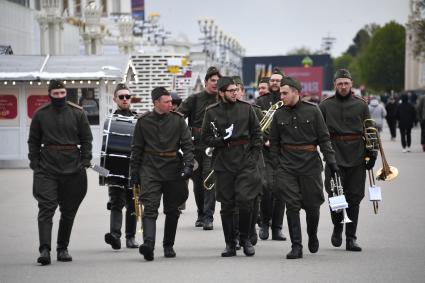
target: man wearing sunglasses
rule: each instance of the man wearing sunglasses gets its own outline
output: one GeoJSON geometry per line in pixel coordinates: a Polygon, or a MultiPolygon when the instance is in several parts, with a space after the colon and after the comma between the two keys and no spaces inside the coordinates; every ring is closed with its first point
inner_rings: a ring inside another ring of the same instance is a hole
{"type": "MultiPolygon", "coordinates": [[[[111,211],[110,216],[110,232],[105,234],[105,242],[110,245],[115,250],[121,248],[121,231],[123,214],[122,210],[124,206],[126,207],[125,222],[125,226],[126,248],[137,248],[138,244],[135,240],[135,236],[137,221],[136,217],[133,214],[135,209],[134,204],[132,190],[129,189],[127,182],[122,182],[122,184],[110,185],[108,191],[110,199],[108,203],[107,208],[111,211]]],[[[116,104],[117,108],[113,114],[131,117],[136,115],[136,113],[130,110],[131,100],[130,92],[127,86],[120,82],[115,88],[113,100],[116,104]]]]}
{"type": "Polygon", "coordinates": [[[225,257],[236,256],[235,232],[233,215],[237,206],[239,210],[239,222],[240,244],[246,256],[252,256],[256,253],[249,238],[250,226],[254,199],[258,196],[261,180],[257,164],[259,159],[262,145],[262,136],[258,120],[253,109],[250,104],[237,99],[237,86],[231,77],[221,77],[218,82],[217,87],[219,91],[219,102],[207,108],[202,127],[201,139],[206,146],[214,147],[212,158],[213,162],[212,167],[215,173],[215,184],[217,201],[221,202],[221,217],[226,247],[220,256],[225,257]],[[217,134],[211,125],[213,123],[217,129],[217,134]]]}

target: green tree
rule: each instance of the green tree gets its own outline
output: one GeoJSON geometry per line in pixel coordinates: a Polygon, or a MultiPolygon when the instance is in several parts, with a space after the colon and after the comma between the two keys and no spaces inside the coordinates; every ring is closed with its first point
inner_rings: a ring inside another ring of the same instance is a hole
{"type": "Polygon", "coordinates": [[[401,25],[395,22],[390,22],[381,28],[377,29],[367,45],[361,52],[358,59],[358,64],[362,79],[366,84],[367,87],[377,91],[399,91],[403,89],[404,83],[405,44],[405,28],[401,25]]]}

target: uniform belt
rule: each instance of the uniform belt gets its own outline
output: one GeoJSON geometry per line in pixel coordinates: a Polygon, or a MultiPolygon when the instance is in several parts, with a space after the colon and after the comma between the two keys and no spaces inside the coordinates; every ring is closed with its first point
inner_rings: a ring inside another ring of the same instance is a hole
{"type": "Polygon", "coordinates": [[[344,134],[340,135],[331,133],[330,135],[330,139],[332,140],[341,141],[352,141],[362,139],[363,135],[361,134],[344,134]]]}
{"type": "Polygon", "coordinates": [[[251,143],[250,142],[250,140],[244,139],[241,139],[237,140],[232,140],[227,143],[227,147],[231,147],[243,145],[251,143]]]}
{"type": "Polygon", "coordinates": [[[192,129],[192,132],[200,133],[202,129],[203,128],[194,127],[190,128],[192,129]]]}
{"type": "Polygon", "coordinates": [[[43,146],[48,149],[58,150],[62,150],[64,151],[69,150],[73,150],[77,149],[77,145],[59,145],[52,144],[48,145],[43,146]]]}
{"type": "Polygon", "coordinates": [[[287,144],[283,144],[282,143],[281,148],[287,151],[304,151],[313,152],[317,151],[317,146],[312,144],[302,145],[287,144]]]}
{"type": "Polygon", "coordinates": [[[176,157],[177,155],[177,151],[164,152],[160,152],[149,150],[145,150],[145,154],[146,153],[159,156],[164,157],[176,157]]]}

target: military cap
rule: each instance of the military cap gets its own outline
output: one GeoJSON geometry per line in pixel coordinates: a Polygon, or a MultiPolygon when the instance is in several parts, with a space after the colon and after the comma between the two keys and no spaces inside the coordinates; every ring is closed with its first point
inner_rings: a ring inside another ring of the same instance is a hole
{"type": "Polygon", "coordinates": [[[273,74],[278,74],[284,77],[285,77],[284,73],[277,67],[276,67],[274,68],[273,69],[272,75],[273,74]]]}
{"type": "Polygon", "coordinates": [[[125,85],[127,84],[122,83],[118,83],[115,89],[114,94],[115,94],[120,90],[124,90],[122,89],[127,90],[129,91],[129,88],[125,85]]]}
{"type": "Polygon", "coordinates": [[[228,85],[235,84],[235,81],[230,77],[222,77],[218,80],[217,87],[220,91],[221,90],[224,88],[226,88],[228,85]]]}
{"type": "Polygon", "coordinates": [[[296,89],[300,92],[302,88],[302,87],[299,81],[293,78],[289,77],[284,77],[281,81],[280,85],[282,86],[287,85],[296,89]]]}
{"type": "Polygon", "coordinates": [[[262,77],[259,82],[258,84],[265,83],[267,83],[268,84],[270,80],[270,77],[262,77]]]}
{"type": "Polygon", "coordinates": [[[350,73],[347,69],[339,69],[339,71],[338,69],[334,75],[334,81],[339,78],[347,78],[351,80],[352,80],[352,77],[350,73]]]}
{"type": "Polygon", "coordinates": [[[243,85],[243,84],[242,80],[240,76],[232,76],[232,78],[235,83],[236,84],[243,85]]]}
{"type": "Polygon", "coordinates": [[[52,89],[57,89],[66,88],[63,82],[58,80],[52,79],[53,80],[50,80],[48,89],[49,93],[52,89]]]}
{"type": "Polygon", "coordinates": [[[216,67],[212,66],[208,68],[205,76],[205,81],[206,81],[211,77],[215,75],[216,75],[220,78],[222,77],[219,71],[216,67]]]}
{"type": "Polygon", "coordinates": [[[170,93],[172,98],[172,102],[173,104],[176,103],[180,103],[182,100],[181,96],[180,98],[179,95],[176,93],[178,92],[173,91],[170,93]]]}
{"type": "Polygon", "coordinates": [[[163,87],[157,87],[152,90],[151,95],[153,101],[159,99],[161,96],[166,95],[170,95],[170,93],[163,87]]]}

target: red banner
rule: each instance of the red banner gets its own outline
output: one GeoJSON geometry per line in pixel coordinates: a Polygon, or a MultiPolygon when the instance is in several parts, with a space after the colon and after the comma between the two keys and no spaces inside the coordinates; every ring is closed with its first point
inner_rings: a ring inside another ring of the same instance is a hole
{"type": "Polygon", "coordinates": [[[0,120],[3,119],[15,119],[17,116],[17,111],[18,107],[17,98],[15,95],[0,95],[0,120]]]}
{"type": "Polygon", "coordinates": [[[28,116],[31,120],[32,119],[34,112],[41,106],[46,103],[50,101],[50,99],[48,95],[29,95],[27,99],[27,110],[28,116]]]}
{"type": "Polygon", "coordinates": [[[306,68],[302,67],[284,67],[283,70],[285,74],[296,79],[301,82],[302,88],[301,95],[307,95],[316,96],[320,97],[323,89],[323,67],[310,67],[306,68]]]}

